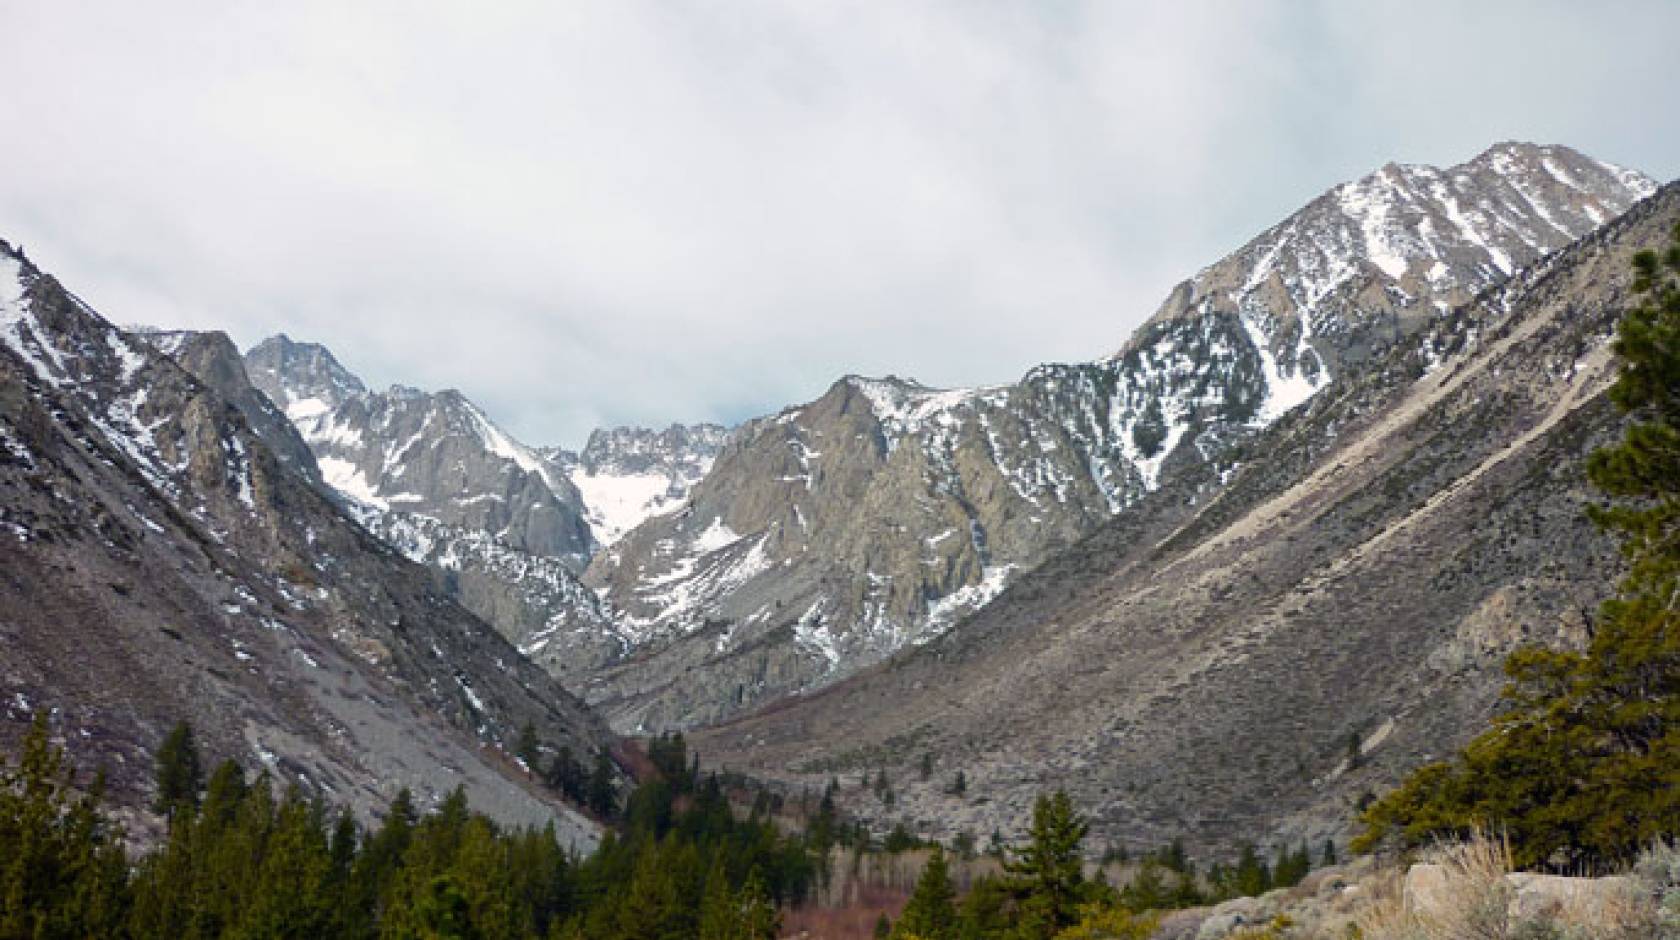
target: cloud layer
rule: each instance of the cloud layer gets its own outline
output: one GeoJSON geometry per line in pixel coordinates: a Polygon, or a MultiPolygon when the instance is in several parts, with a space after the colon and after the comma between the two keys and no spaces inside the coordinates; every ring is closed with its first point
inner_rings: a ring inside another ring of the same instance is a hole
{"type": "Polygon", "coordinates": [[[1680,123],[1665,117],[1680,93],[1667,44],[1680,30],[1680,6],[1660,3],[857,3],[723,2],[493,3],[6,4],[0,7],[0,229],[116,321],[226,329],[244,344],[275,332],[325,342],[369,381],[462,388],[529,442],[576,444],[596,424],[738,419],[811,397],[844,372],[909,374],[935,385],[1007,382],[1038,361],[1091,358],[1115,349],[1175,283],[1338,181],[1392,160],[1453,164],[1504,138],[1566,143],[1666,179],[1680,173],[1680,123]]]}

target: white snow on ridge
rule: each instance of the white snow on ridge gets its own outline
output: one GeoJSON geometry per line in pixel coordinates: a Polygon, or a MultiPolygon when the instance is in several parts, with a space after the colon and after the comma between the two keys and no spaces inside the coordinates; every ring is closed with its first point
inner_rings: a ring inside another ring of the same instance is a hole
{"type": "Polygon", "coordinates": [[[320,457],[317,461],[323,480],[331,487],[355,500],[382,510],[390,509],[388,501],[379,495],[358,467],[350,461],[334,457],[320,457]]]}
{"type": "Polygon", "coordinates": [[[515,463],[520,469],[539,477],[550,490],[556,493],[563,492],[564,488],[557,485],[554,468],[534,451],[507,435],[473,404],[462,399],[466,411],[473,420],[486,447],[494,454],[515,463]]]}
{"type": "Polygon", "coordinates": [[[846,380],[868,399],[872,411],[884,427],[898,436],[914,433],[927,423],[986,394],[996,391],[1001,387],[934,389],[913,381],[893,378],[879,379],[851,376],[846,380]]]}
{"type": "Polygon", "coordinates": [[[290,401],[285,408],[285,414],[294,424],[312,420],[322,417],[331,410],[328,404],[317,396],[290,401]]]}
{"type": "Polygon", "coordinates": [[[919,644],[931,639],[965,615],[981,608],[999,595],[1007,585],[1011,574],[1017,566],[1013,564],[986,567],[979,582],[969,585],[940,598],[930,605],[924,627],[910,642],[919,644]]]}
{"type": "Polygon", "coordinates": [[[1397,244],[1395,237],[1398,228],[1390,215],[1396,196],[1395,189],[1388,179],[1387,172],[1383,171],[1354,183],[1346,184],[1337,191],[1338,202],[1342,211],[1358,223],[1363,237],[1366,257],[1392,279],[1398,279],[1404,276],[1409,264],[1405,254],[1409,246],[1397,244]]]}
{"type": "Polygon", "coordinates": [[[1268,424],[1309,399],[1318,391],[1323,379],[1322,372],[1318,383],[1307,377],[1299,366],[1299,356],[1309,348],[1304,329],[1296,351],[1297,364],[1288,375],[1283,374],[1280,364],[1270,350],[1267,338],[1257,324],[1246,314],[1238,318],[1261,360],[1267,390],[1265,401],[1256,418],[1257,423],[1268,424]]]}
{"type": "Polygon", "coordinates": [[[611,546],[646,519],[673,511],[685,503],[686,493],[669,475],[657,471],[637,474],[589,473],[576,467],[570,475],[570,480],[580,493],[588,521],[597,540],[604,546],[611,546]]]}

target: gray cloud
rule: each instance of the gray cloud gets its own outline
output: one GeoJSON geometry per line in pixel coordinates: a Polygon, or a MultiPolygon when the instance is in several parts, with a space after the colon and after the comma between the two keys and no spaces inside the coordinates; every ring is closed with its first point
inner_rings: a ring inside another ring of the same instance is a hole
{"type": "Polygon", "coordinates": [[[813,396],[843,372],[910,374],[936,385],[1008,382],[1037,361],[1094,358],[1117,347],[1175,283],[1334,183],[1389,161],[1456,163],[1501,138],[1562,142],[1667,179],[1680,171],[1680,125],[1667,116],[1680,90],[1667,47],[1680,30],[1680,6],[1664,3],[938,3],[833,5],[742,1],[727,3],[332,4],[12,3],[0,7],[0,229],[116,321],[226,329],[245,344],[275,331],[326,342],[369,381],[463,388],[528,441],[577,443],[597,423],[740,418],[813,396]]]}

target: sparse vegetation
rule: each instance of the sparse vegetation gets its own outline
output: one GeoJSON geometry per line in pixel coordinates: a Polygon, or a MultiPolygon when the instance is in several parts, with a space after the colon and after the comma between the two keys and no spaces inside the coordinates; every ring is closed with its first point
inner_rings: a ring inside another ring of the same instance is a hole
{"type": "Polygon", "coordinates": [[[1588,649],[1581,653],[1538,648],[1521,649],[1507,659],[1506,710],[1453,761],[1422,767],[1393,792],[1364,809],[1356,852],[1390,843],[1414,847],[1442,837],[1463,838],[1482,825],[1507,831],[1516,864],[1577,870],[1606,868],[1631,859],[1644,847],[1680,832],[1680,614],[1673,601],[1680,592],[1680,226],[1669,245],[1662,253],[1647,251],[1635,256],[1634,291],[1644,299],[1622,319],[1614,346],[1622,365],[1610,397],[1634,418],[1621,443],[1593,453],[1587,475],[1614,503],[1591,510],[1597,523],[1620,536],[1629,567],[1616,596],[1602,604],[1588,649]]]}

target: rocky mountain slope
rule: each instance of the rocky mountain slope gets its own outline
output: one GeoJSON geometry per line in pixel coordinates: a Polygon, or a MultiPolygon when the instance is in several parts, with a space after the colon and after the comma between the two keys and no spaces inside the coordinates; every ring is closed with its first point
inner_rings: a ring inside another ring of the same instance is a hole
{"type": "Polygon", "coordinates": [[[653,729],[714,721],[776,696],[825,684],[939,633],[992,598],[1009,582],[1183,472],[1197,467],[1480,292],[1614,217],[1655,187],[1645,177],[1562,148],[1503,143],[1456,168],[1392,165],[1328,192],[1233,254],[1183,283],[1119,353],[1097,362],[1038,367],[1012,386],[946,391],[899,379],[843,378],[818,400],[738,428],[680,511],[651,518],[596,557],[586,576],[618,613],[618,631],[635,649],[624,663],[600,671],[585,693],[621,727],[653,729]]]}
{"type": "Polygon", "coordinates": [[[569,684],[589,670],[618,659],[628,647],[604,605],[576,575],[596,545],[579,493],[567,473],[582,462],[528,447],[511,437],[457,391],[429,393],[397,385],[382,393],[371,392],[322,345],[294,342],[283,335],[264,340],[243,356],[253,383],[285,411],[322,468],[324,480],[364,526],[412,560],[430,567],[440,590],[489,623],[528,656],[569,684]]]}
{"type": "Polygon", "coordinates": [[[153,750],[174,721],[190,718],[211,758],[232,757],[369,815],[406,785],[425,803],[463,785],[474,805],[507,822],[556,822],[563,837],[581,846],[593,840],[593,826],[527,782],[505,750],[524,723],[531,722],[548,742],[586,752],[611,741],[604,724],[485,625],[438,590],[432,576],[371,537],[322,492],[309,455],[274,407],[246,381],[240,358],[222,335],[152,336],[176,358],[116,329],[9,247],[0,242],[0,717],[0,736],[15,737],[33,712],[44,708],[78,762],[110,768],[115,796],[132,806],[145,801],[153,750]]]}
{"type": "Polygon", "coordinates": [[[1557,255],[1541,260],[1469,305],[1435,318],[1363,367],[1322,383],[1320,394],[1214,461],[1186,467],[1075,545],[1019,579],[963,626],[839,684],[690,737],[706,761],[816,787],[839,775],[851,809],[949,836],[965,829],[979,836],[1025,819],[1036,794],[1062,786],[1095,818],[1095,842],[1150,847],[1182,835],[1194,849],[1228,851],[1235,842],[1341,838],[1355,800],[1464,742],[1494,708],[1503,655],[1521,641],[1580,643],[1618,568],[1614,545],[1585,519],[1584,455],[1621,432],[1605,392],[1615,370],[1607,343],[1626,300],[1631,253],[1661,244],[1680,217],[1678,183],[1557,255]],[[890,808],[851,782],[882,769],[898,796],[890,808]],[[915,772],[925,756],[935,767],[929,780],[915,772]],[[947,792],[960,771],[967,793],[947,792]]]}
{"type": "Polygon", "coordinates": [[[558,558],[581,568],[594,546],[577,491],[547,459],[512,438],[456,390],[431,393],[401,386],[371,393],[321,346],[295,343],[283,335],[266,340],[246,353],[246,366],[254,384],[285,410],[310,446],[328,484],[361,502],[382,510],[421,515],[462,529],[487,533],[512,548],[538,556],[558,558]]]}

